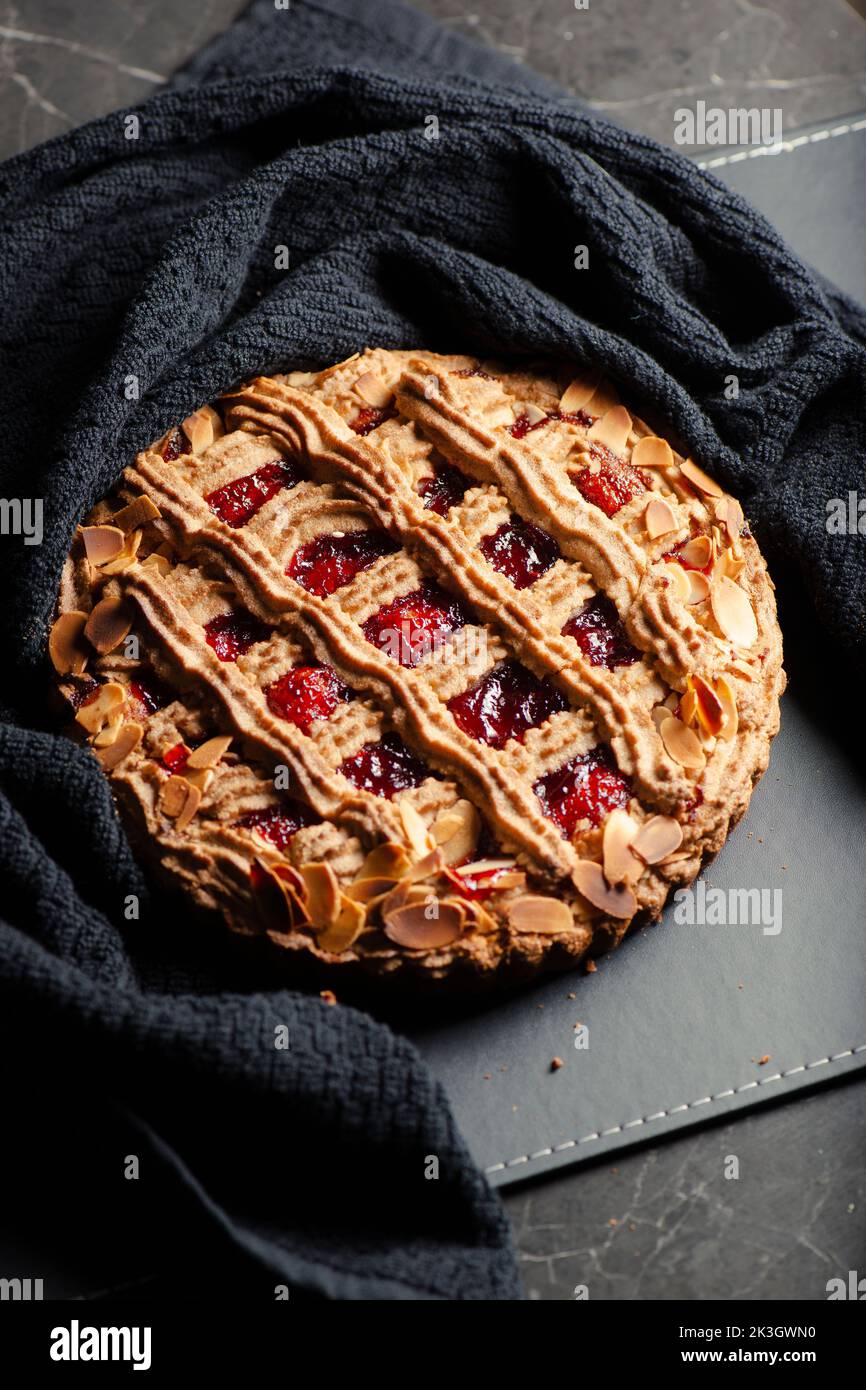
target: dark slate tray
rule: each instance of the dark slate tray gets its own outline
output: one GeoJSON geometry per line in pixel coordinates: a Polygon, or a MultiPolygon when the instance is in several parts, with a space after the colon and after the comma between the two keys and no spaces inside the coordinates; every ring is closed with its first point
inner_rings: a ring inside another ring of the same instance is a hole
{"type": "MultiPolygon", "coordinates": [[[[661,923],[636,934],[589,975],[576,971],[443,1024],[413,1029],[412,1035],[445,1088],[475,1158],[497,1185],[575,1163],[837,1078],[866,1065],[866,861],[862,847],[866,820],[866,774],[855,761],[857,737],[830,714],[830,695],[844,680],[813,652],[795,648],[796,621],[785,626],[790,689],[783,701],[783,722],[768,772],[754,794],[748,813],[702,878],[708,888],[781,890],[781,931],[769,935],[758,925],[679,925],[670,905],[661,923]],[[589,1027],[589,1048],[576,1050],[574,1027],[579,1022],[589,1027]],[[553,1057],[563,1058],[563,1068],[551,1071],[553,1057]]],[[[863,115],[794,136],[778,154],[715,150],[699,160],[765,212],[802,256],[851,295],[866,303],[866,261],[862,236],[866,198],[866,119],[863,115]]]]}

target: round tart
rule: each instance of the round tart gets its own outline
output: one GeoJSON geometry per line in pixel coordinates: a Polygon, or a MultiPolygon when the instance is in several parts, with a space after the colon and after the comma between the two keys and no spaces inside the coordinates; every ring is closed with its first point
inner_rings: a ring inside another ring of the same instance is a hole
{"type": "Polygon", "coordinates": [[[80,528],[67,564],[48,649],[76,736],[87,739],[110,781],[131,834],[161,873],[234,928],[327,964],[336,979],[361,971],[464,985],[526,978],[540,969],[566,968],[619,942],[633,922],[657,917],[672,887],[690,882],[745,810],[777,729],[784,672],[772,584],[737,500],[629,412],[599,373],[374,349],[323,371],[257,379],[183,421],[127,468],[116,494],[98,505],[80,528]]]}

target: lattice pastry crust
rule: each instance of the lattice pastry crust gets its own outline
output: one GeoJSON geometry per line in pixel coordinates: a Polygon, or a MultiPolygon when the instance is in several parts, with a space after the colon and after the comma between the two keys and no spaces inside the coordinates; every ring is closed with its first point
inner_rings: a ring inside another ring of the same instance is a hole
{"type": "Polygon", "coordinates": [[[67,564],[48,648],[78,736],[88,738],[115,791],[128,827],[162,873],[242,933],[264,933],[287,951],[308,953],[340,975],[361,970],[465,985],[527,977],[540,968],[563,968],[619,942],[633,921],[657,917],[672,886],[688,883],[745,810],[776,733],[785,674],[771,580],[737,501],[628,412],[598,374],[375,349],[323,371],[258,379],[195,414],[140,456],[80,529],[67,564]]]}

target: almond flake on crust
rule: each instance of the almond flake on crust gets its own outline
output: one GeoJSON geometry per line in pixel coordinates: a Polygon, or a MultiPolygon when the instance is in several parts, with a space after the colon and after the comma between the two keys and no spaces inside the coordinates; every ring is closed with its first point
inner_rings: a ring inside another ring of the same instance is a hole
{"type": "Polygon", "coordinates": [[[112,651],[125,639],[132,627],[133,613],[128,603],[120,597],[106,596],[98,602],[89,615],[84,631],[86,638],[100,655],[105,655],[112,651]]]}
{"type": "Polygon", "coordinates": [[[711,606],[714,618],[722,634],[737,647],[747,649],[754,645],[758,636],[757,621],[748,596],[743,589],[727,576],[721,576],[712,585],[710,595],[711,606]]]}
{"type": "Polygon", "coordinates": [[[623,454],[632,426],[631,416],[622,405],[616,405],[598,418],[588,431],[587,438],[591,441],[604,446],[616,454],[623,454]]]}
{"type": "Polygon", "coordinates": [[[633,891],[626,883],[611,885],[607,882],[601,866],[596,862],[589,860],[579,860],[572,875],[575,885],[584,898],[600,911],[609,916],[618,919],[623,919],[633,917],[637,910],[637,900],[633,891]]]}
{"type": "Polygon", "coordinates": [[[69,610],[58,617],[52,626],[49,638],[49,655],[55,670],[61,675],[81,675],[86,668],[89,652],[87,645],[82,640],[88,618],[86,613],[76,610],[69,610]]]}
{"type": "Polygon", "coordinates": [[[526,895],[507,904],[507,914],[510,925],[519,933],[535,933],[545,935],[551,935],[574,930],[574,922],[572,913],[567,904],[558,899],[540,895],[526,895]]]}
{"type": "Polygon", "coordinates": [[[81,526],[79,530],[88,560],[96,567],[101,567],[117,557],[124,548],[126,538],[123,531],[118,527],[113,525],[81,526]]]}

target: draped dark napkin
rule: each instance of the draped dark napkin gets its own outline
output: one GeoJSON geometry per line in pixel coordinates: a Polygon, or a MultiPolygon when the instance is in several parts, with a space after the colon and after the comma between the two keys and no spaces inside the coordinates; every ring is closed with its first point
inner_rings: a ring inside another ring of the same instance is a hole
{"type": "Polygon", "coordinates": [[[597,119],[543,81],[389,0],[261,0],[152,100],[56,139],[0,166],[0,340],[3,498],[43,498],[43,543],[4,535],[0,755],[0,1035],[16,1066],[7,1073],[2,1177],[23,1211],[51,1195],[55,1217],[76,1203],[123,1224],[135,1208],[157,1234],[149,1259],[187,1262],[177,1287],[194,1297],[193,1254],[209,1247],[235,1294],[288,1284],[294,1293],[359,1298],[513,1298],[521,1296],[506,1219],[457,1132],[442,1092],[407,1041],[367,1013],[288,989],[254,953],[187,919],[185,909],[144,882],[93,758],[53,731],[44,648],[61,566],[77,522],[137,450],[204,401],[255,372],[331,363],[367,345],[555,356],[604,365],[646,419],[673,430],[691,454],[740,495],[796,620],[858,662],[865,638],[862,538],[827,534],[826,501],[863,487],[864,314],[802,265],[758,213],[676,153],[597,119]],[[55,1133],[65,1157],[50,1179],[32,1136],[55,1133]],[[127,1155],[141,1158],[137,1183],[120,1176],[127,1155]],[[140,898],[140,920],[125,919],[129,894],[140,898]],[[589,269],[575,269],[575,247],[589,247],[589,269]],[[278,1025],[289,1026],[290,1048],[274,1048],[278,1025]],[[276,269],[279,246],[289,247],[289,270],[276,269]]]}

